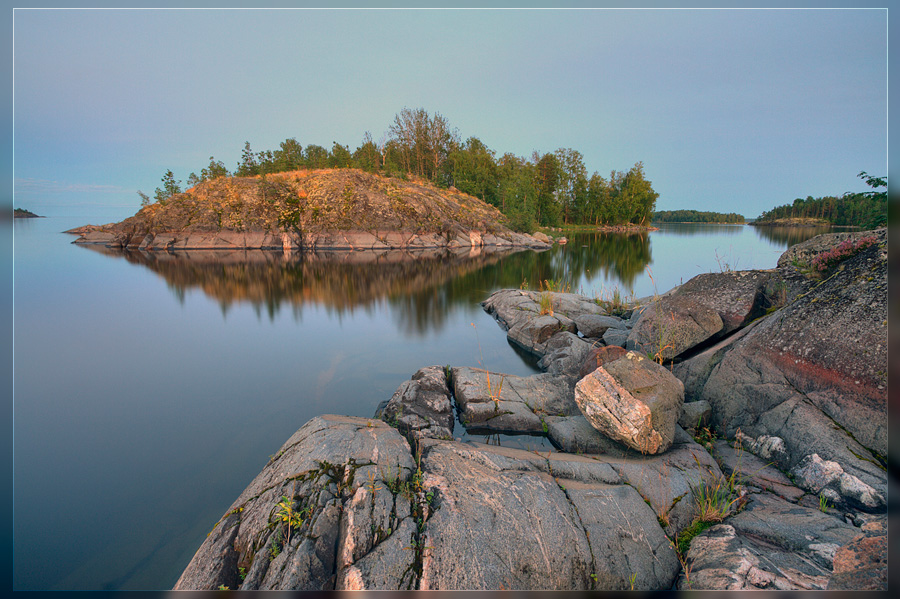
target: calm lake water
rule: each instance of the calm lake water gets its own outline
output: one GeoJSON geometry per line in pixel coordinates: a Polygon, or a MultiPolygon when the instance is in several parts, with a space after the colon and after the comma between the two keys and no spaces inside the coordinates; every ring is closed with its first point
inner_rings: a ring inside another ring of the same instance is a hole
{"type": "Polygon", "coordinates": [[[183,256],[126,254],[70,244],[74,237],[59,232],[98,219],[69,217],[19,220],[14,223],[14,589],[170,589],[212,526],[288,437],[309,419],[323,412],[367,417],[419,368],[427,365],[478,366],[517,375],[537,372],[531,359],[510,347],[503,332],[478,304],[494,290],[553,280],[592,297],[618,290],[640,297],[667,290],[697,274],[725,269],[772,268],[784,248],[816,232],[808,229],[795,233],[726,225],[664,225],[660,231],[641,235],[582,234],[548,251],[401,260],[399,255],[289,257],[260,252],[225,256],[194,253],[183,256]]]}

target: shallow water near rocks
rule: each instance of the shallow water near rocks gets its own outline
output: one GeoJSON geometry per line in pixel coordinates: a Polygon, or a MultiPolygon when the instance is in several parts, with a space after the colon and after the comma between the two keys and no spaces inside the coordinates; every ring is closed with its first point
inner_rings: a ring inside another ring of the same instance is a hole
{"type": "MultiPolygon", "coordinates": [[[[551,282],[591,297],[604,297],[616,290],[639,297],[665,291],[699,273],[729,269],[772,268],[792,238],[767,235],[752,227],[720,225],[666,225],[656,232],[628,235],[600,233],[569,235],[569,244],[545,252],[477,253],[470,256],[429,255],[412,261],[398,253],[376,257],[263,254],[217,256],[126,253],[72,245],[74,237],[59,232],[90,221],[79,215],[14,222],[14,589],[170,589],[213,524],[292,433],[317,414],[332,413],[367,417],[420,367],[431,365],[472,366],[520,376],[538,372],[533,359],[509,345],[504,332],[478,304],[496,289],[551,282]]],[[[457,422],[455,436],[478,442],[497,443],[543,452],[553,449],[545,439],[467,434],[457,422]]]]}

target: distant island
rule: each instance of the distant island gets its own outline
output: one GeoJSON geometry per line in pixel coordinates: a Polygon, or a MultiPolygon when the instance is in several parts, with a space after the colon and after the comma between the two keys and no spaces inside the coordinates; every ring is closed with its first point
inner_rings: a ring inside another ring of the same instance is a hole
{"type": "Polygon", "coordinates": [[[28,210],[20,208],[14,208],[14,218],[43,218],[43,217],[32,212],[28,210]]]}
{"type": "Polygon", "coordinates": [[[872,191],[857,193],[846,193],[840,196],[830,196],[815,198],[809,196],[805,199],[797,198],[792,203],[776,207],[763,213],[752,225],[757,226],[802,226],[807,227],[827,225],[860,227],[864,229],[872,229],[887,225],[887,177],[872,177],[864,171],[857,175],[871,187],[872,191]]]}
{"type": "Polygon", "coordinates": [[[724,213],[683,209],[682,210],[664,211],[657,211],[652,214],[652,222],[657,223],[713,223],[736,224],[742,224],[746,222],[744,215],[733,213],[724,213]]]}
{"type": "Polygon", "coordinates": [[[111,247],[147,250],[240,249],[327,250],[466,248],[486,246],[548,248],[550,239],[539,233],[535,237],[513,231],[504,225],[505,217],[494,207],[455,188],[442,189],[425,180],[403,180],[349,168],[305,170],[251,176],[214,178],[144,206],[135,215],[120,222],[99,226],[91,225],[67,231],[81,235],[76,243],[99,244],[111,247]]]}

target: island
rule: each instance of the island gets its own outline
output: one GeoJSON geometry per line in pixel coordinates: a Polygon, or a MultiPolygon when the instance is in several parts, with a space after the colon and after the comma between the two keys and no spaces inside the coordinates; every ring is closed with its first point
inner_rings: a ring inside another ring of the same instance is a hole
{"type": "Polygon", "coordinates": [[[442,189],[425,180],[395,178],[350,168],[301,170],[244,177],[217,177],[143,207],[133,216],[118,223],[70,230],[80,236],[74,243],[100,244],[110,247],[145,250],[204,250],[227,249],[335,250],[414,249],[494,246],[545,249],[550,246],[548,237],[514,232],[505,225],[506,219],[498,209],[470,195],[453,188],[442,189]]]}
{"type": "Polygon", "coordinates": [[[805,199],[797,198],[790,204],[781,205],[766,211],[750,224],[759,227],[817,227],[833,225],[871,229],[887,225],[888,208],[887,177],[874,177],[864,171],[857,175],[870,187],[871,191],[855,193],[848,192],[840,196],[828,196],[817,198],[809,196],[805,199]]]}
{"type": "Polygon", "coordinates": [[[20,218],[43,218],[43,217],[23,208],[15,208],[13,216],[17,219],[20,218]]]}

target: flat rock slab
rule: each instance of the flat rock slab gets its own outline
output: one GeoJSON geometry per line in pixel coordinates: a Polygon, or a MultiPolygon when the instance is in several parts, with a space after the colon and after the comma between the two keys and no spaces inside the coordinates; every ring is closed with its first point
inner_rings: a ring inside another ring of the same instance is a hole
{"type": "Polygon", "coordinates": [[[440,498],[433,516],[427,522],[426,542],[430,547],[423,560],[421,589],[628,589],[634,574],[636,589],[666,589],[676,577],[680,565],[654,514],[631,486],[572,480],[549,475],[547,461],[527,452],[498,448],[478,450],[459,444],[441,443],[430,447],[422,458],[426,469],[425,485],[440,498]]]}
{"type": "Polygon", "coordinates": [[[689,490],[705,476],[721,476],[712,458],[682,433],[664,456],[642,456],[626,450],[616,455],[539,454],[529,451],[420,437],[418,450],[413,452],[403,435],[379,420],[328,416],[313,419],[293,435],[212,530],[176,584],[177,589],[269,589],[318,590],[341,589],[629,589],[670,589],[681,569],[669,538],[689,524],[694,500],[689,490]],[[289,529],[281,516],[288,505],[301,517],[289,529]]]}
{"type": "Polygon", "coordinates": [[[733,475],[740,484],[752,486],[769,492],[793,503],[797,503],[806,492],[795,486],[789,478],[771,462],[766,461],[747,451],[725,440],[717,440],[714,444],[713,453],[724,474],[729,477],[733,475]]]}
{"type": "Polygon", "coordinates": [[[467,428],[516,433],[545,433],[544,418],[548,416],[570,416],[579,413],[567,377],[545,373],[524,377],[513,376],[465,367],[451,369],[451,382],[462,422],[467,428]]]}
{"type": "Polygon", "coordinates": [[[728,590],[749,589],[809,590],[826,588],[831,577],[834,557],[838,549],[858,536],[859,530],[835,517],[815,509],[802,507],[767,493],[752,494],[744,510],[693,538],[686,558],[690,575],[681,574],[677,588],[698,590],[707,589],[728,590]]]}

